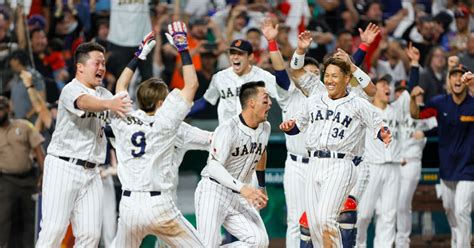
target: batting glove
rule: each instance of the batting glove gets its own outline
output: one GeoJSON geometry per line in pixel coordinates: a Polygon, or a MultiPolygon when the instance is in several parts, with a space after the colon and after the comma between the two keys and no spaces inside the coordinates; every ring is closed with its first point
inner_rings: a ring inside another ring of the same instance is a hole
{"type": "Polygon", "coordinates": [[[155,45],[156,43],[154,36],[154,32],[152,31],[145,36],[140,45],[138,49],[135,53],[135,56],[141,60],[146,60],[147,55],[149,54],[155,45]]]}
{"type": "Polygon", "coordinates": [[[186,25],[182,22],[178,21],[176,22],[172,22],[174,23],[168,25],[168,31],[170,32],[165,34],[170,44],[177,48],[178,52],[182,52],[183,51],[188,50],[187,32],[186,25]]]}

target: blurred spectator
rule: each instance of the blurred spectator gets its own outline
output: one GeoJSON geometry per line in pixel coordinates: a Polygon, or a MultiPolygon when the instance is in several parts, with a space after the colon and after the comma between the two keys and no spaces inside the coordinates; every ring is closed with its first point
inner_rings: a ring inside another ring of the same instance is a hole
{"type": "MultiPolygon", "coordinates": [[[[322,61],[323,57],[331,50],[331,45],[333,45],[333,41],[335,40],[335,36],[331,32],[328,25],[324,21],[317,18],[312,18],[307,27],[307,30],[311,31],[313,37],[313,41],[310,46],[306,54],[311,57],[315,58],[318,61],[322,61]]],[[[352,35],[351,40],[352,42],[352,35]]]]}
{"type": "Polygon", "coordinates": [[[464,52],[459,55],[460,61],[460,63],[464,65],[471,70],[474,70],[474,32],[471,32],[468,39],[466,49],[464,52]]]}
{"type": "Polygon", "coordinates": [[[280,26],[279,24],[279,29],[277,37],[277,42],[281,52],[282,56],[285,60],[290,60],[293,54],[293,48],[291,44],[290,43],[289,34],[290,36],[290,27],[285,25],[286,24],[281,24],[280,26]]]}
{"type": "Polygon", "coordinates": [[[7,66],[7,57],[15,50],[19,47],[17,43],[12,39],[11,35],[8,31],[8,18],[5,12],[0,11],[0,93],[3,93],[5,90],[6,83],[11,76],[10,70],[6,70],[7,66]]]}
{"type": "Polygon", "coordinates": [[[43,58],[44,63],[48,64],[52,67],[54,79],[59,90],[61,90],[65,86],[65,82],[69,80],[69,73],[66,66],[66,63],[63,56],[63,50],[64,44],[61,39],[55,38],[49,42],[48,50],[48,54],[43,58]]]}
{"type": "Polygon", "coordinates": [[[419,85],[424,91],[424,101],[425,103],[431,100],[431,98],[437,95],[444,94],[446,93],[446,87],[445,83],[446,75],[446,55],[444,51],[440,46],[436,46],[431,49],[426,58],[424,70],[421,72],[419,85]]]}
{"type": "Polygon", "coordinates": [[[434,22],[431,16],[424,15],[418,17],[416,22],[412,26],[408,28],[402,36],[404,40],[412,42],[413,46],[417,47],[420,52],[421,57],[419,61],[426,61],[426,55],[428,54],[432,47],[438,43],[434,39],[435,36],[434,33],[436,31],[434,28],[434,22]]]}
{"type": "Polygon", "coordinates": [[[455,16],[456,30],[455,32],[450,32],[446,34],[442,37],[441,44],[444,49],[449,52],[450,55],[455,55],[461,52],[465,51],[470,32],[469,25],[469,19],[470,15],[467,6],[461,5],[454,13],[455,16]]]}
{"type": "Polygon", "coordinates": [[[229,5],[225,8],[217,12],[211,17],[214,22],[219,26],[221,30],[225,30],[224,35],[227,42],[229,42],[235,39],[244,39],[246,34],[247,29],[254,27],[259,27],[260,24],[264,17],[264,13],[260,12],[249,10],[245,4],[239,4],[235,5],[229,5]]]}
{"type": "Polygon", "coordinates": [[[394,85],[396,81],[401,81],[407,79],[407,72],[406,68],[408,65],[406,57],[402,47],[399,41],[395,40],[388,41],[388,43],[386,50],[381,58],[375,61],[374,66],[379,76],[383,75],[388,74],[392,76],[392,80],[388,82],[390,86],[391,91],[392,101],[394,98],[394,91],[395,87],[394,85]]]}
{"type": "Polygon", "coordinates": [[[50,64],[47,63],[44,59],[48,53],[48,40],[45,32],[43,29],[35,28],[30,33],[32,53],[33,57],[34,67],[42,76],[45,82],[46,90],[46,99],[48,103],[53,103],[59,99],[59,91],[54,80],[53,70],[50,64]]]}
{"type": "Polygon", "coordinates": [[[272,68],[269,64],[269,54],[267,51],[267,49],[263,49],[261,45],[262,38],[262,34],[260,30],[260,29],[255,28],[251,28],[247,30],[246,36],[246,40],[248,40],[251,44],[253,48],[253,57],[251,60],[251,64],[256,65],[266,70],[272,68]]]}
{"type": "Polygon", "coordinates": [[[352,32],[347,30],[342,30],[342,31],[338,33],[336,41],[336,48],[340,48],[349,54],[352,54],[353,46],[353,41],[352,32]]]}
{"type": "Polygon", "coordinates": [[[286,15],[284,20],[284,24],[289,27],[289,31],[288,36],[291,46],[295,48],[297,44],[297,38],[300,32],[304,31],[306,26],[308,23],[312,15],[309,8],[310,2],[315,7],[314,1],[288,0],[284,0],[280,6],[283,6],[284,11],[283,11],[286,15]]]}
{"type": "MultiPolygon", "coordinates": [[[[145,0],[141,1],[111,1],[110,24],[110,28],[108,38],[110,45],[108,51],[110,55],[107,62],[107,69],[117,78],[134,55],[144,36],[148,34],[152,30],[151,23],[149,5],[149,0],[145,0]]],[[[138,67],[141,77],[141,82],[153,76],[152,67],[153,60],[149,59],[139,63],[138,67]]]]}
{"type": "Polygon", "coordinates": [[[211,16],[214,14],[219,10],[220,10],[224,9],[226,5],[226,1],[224,0],[202,0],[198,1],[187,1],[186,5],[184,9],[184,13],[188,19],[192,17],[195,18],[201,18],[207,16],[211,16]]]}
{"type": "Polygon", "coordinates": [[[0,197],[1,204],[0,205],[0,247],[34,247],[35,225],[35,203],[31,195],[37,192],[37,188],[40,184],[41,176],[38,179],[35,171],[33,167],[32,154],[34,154],[41,173],[43,168],[44,154],[41,145],[44,139],[34,128],[28,121],[9,118],[9,106],[7,98],[0,96],[0,134],[3,138],[0,141],[0,186],[1,190],[0,197]],[[18,220],[14,223],[12,219],[18,216],[18,220]],[[21,240],[23,244],[13,243],[21,240]],[[15,231],[12,230],[12,226],[16,226],[15,231]],[[22,225],[14,225],[20,223],[22,225]]]}
{"type": "Polygon", "coordinates": [[[42,77],[39,72],[31,68],[29,59],[28,55],[25,51],[21,50],[17,50],[10,55],[9,59],[9,63],[11,70],[15,73],[13,77],[10,82],[11,92],[11,98],[13,110],[14,117],[18,119],[27,119],[34,123],[37,117],[36,113],[28,96],[28,90],[37,91],[39,95],[42,99],[45,99],[45,84],[42,77]],[[25,87],[21,73],[26,70],[31,73],[32,77],[32,85],[30,85],[28,89],[25,87]]]}
{"type": "Polygon", "coordinates": [[[361,17],[359,22],[358,27],[363,29],[371,22],[379,26],[379,27],[383,27],[383,33],[388,34],[392,33],[401,21],[409,12],[404,8],[400,8],[396,13],[391,16],[386,16],[384,19],[383,7],[381,2],[377,0],[371,0],[366,2],[363,9],[363,13],[361,17]]]}
{"type": "MultiPolygon", "coordinates": [[[[216,72],[217,61],[217,57],[215,55],[212,51],[207,50],[201,54],[202,66],[201,70],[197,72],[197,76],[199,83],[199,88],[198,88],[194,99],[196,100],[204,96],[204,94],[209,87],[212,77],[216,72]]],[[[217,106],[211,106],[201,113],[200,113],[195,116],[196,119],[217,119],[217,106]]]]}

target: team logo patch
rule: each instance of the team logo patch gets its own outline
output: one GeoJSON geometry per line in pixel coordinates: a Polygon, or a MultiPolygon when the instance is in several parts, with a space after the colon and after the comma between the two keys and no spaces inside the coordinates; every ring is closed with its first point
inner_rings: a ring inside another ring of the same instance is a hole
{"type": "Polygon", "coordinates": [[[242,41],[241,40],[237,40],[235,44],[236,47],[240,47],[242,43],[242,41]]]}
{"type": "Polygon", "coordinates": [[[460,121],[463,122],[474,122],[474,116],[470,116],[462,115],[460,117],[460,121]]]}

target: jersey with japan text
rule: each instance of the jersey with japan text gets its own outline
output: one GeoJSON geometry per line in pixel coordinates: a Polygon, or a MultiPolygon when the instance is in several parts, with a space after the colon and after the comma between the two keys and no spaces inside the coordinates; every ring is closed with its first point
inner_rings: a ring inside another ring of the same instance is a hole
{"type": "MultiPolygon", "coordinates": [[[[260,123],[256,129],[251,128],[242,123],[239,116],[234,116],[233,118],[218,126],[213,134],[208,161],[211,159],[215,159],[235,178],[245,184],[250,183],[256,167],[266,149],[270,134],[271,128],[269,122],[260,123]]],[[[202,176],[209,177],[207,165],[201,173],[202,176]]]]}
{"type": "Polygon", "coordinates": [[[48,154],[85,160],[90,162],[102,164],[105,160],[106,152],[106,138],[104,134],[105,125],[109,120],[109,111],[95,112],[86,112],[76,107],[76,101],[81,95],[88,94],[104,99],[111,98],[112,94],[106,89],[102,87],[97,87],[93,89],[88,88],[75,78],[63,88],[59,99],[57,120],[55,130],[48,148],[48,154]]]}

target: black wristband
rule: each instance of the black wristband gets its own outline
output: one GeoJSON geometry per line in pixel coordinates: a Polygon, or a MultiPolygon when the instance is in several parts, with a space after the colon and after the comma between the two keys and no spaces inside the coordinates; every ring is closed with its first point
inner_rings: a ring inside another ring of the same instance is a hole
{"type": "Polygon", "coordinates": [[[132,60],[128,63],[127,67],[133,71],[135,71],[138,66],[139,60],[138,58],[134,56],[132,60]]]}
{"type": "Polygon", "coordinates": [[[256,174],[258,182],[259,187],[265,187],[265,170],[261,171],[256,171],[256,174]]]}
{"type": "Polygon", "coordinates": [[[183,66],[186,65],[192,65],[193,63],[190,55],[189,50],[185,50],[181,52],[180,53],[183,66]]]}

